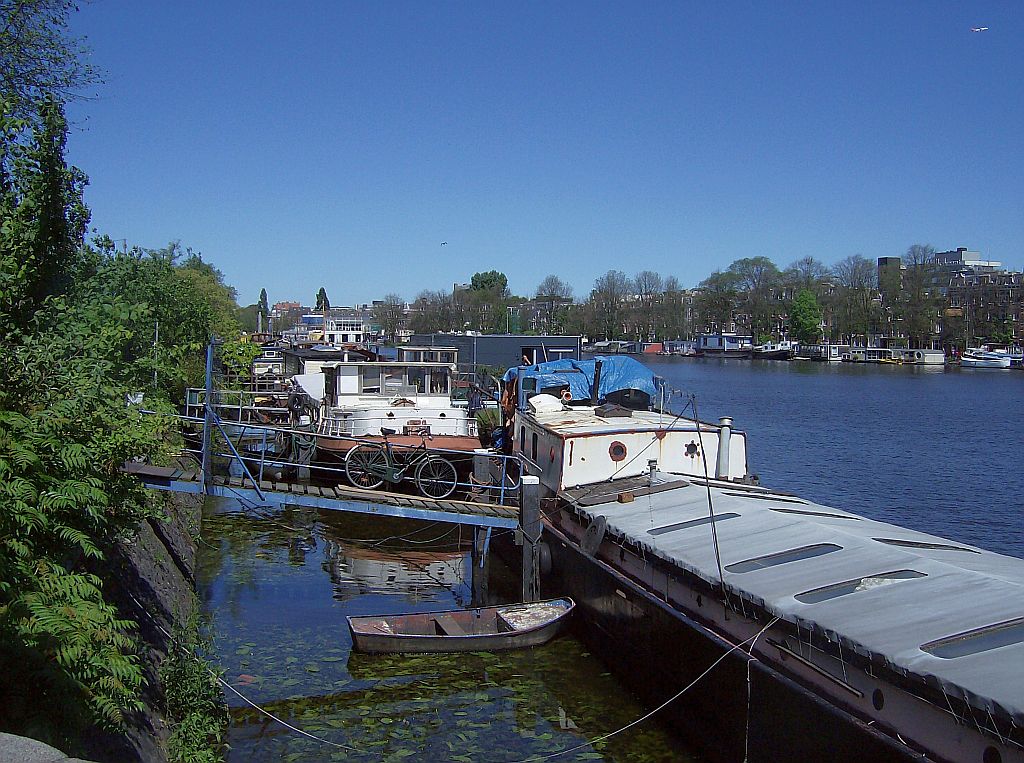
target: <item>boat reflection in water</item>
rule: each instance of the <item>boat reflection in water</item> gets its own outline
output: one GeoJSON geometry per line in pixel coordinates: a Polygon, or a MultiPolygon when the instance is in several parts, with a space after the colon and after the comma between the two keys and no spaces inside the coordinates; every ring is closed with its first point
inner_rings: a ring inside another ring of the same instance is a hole
{"type": "Polygon", "coordinates": [[[355,542],[326,535],[324,567],[329,573],[333,586],[335,600],[349,600],[366,594],[401,594],[405,601],[436,601],[440,590],[448,589],[453,592],[457,601],[469,602],[471,577],[470,543],[459,544],[456,527],[455,542],[449,541],[447,549],[422,550],[403,545],[373,545],[379,541],[355,542]]]}

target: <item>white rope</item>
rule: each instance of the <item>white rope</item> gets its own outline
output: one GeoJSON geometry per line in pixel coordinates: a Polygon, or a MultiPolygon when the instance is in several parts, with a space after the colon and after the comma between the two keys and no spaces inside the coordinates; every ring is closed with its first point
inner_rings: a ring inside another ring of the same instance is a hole
{"type": "Polygon", "coordinates": [[[618,729],[606,734],[584,742],[576,746],[554,753],[542,756],[533,756],[517,762],[519,763],[533,763],[559,757],[602,742],[645,721],[666,707],[680,697],[704,678],[720,663],[731,654],[749,642],[754,642],[780,619],[776,617],[756,634],[733,646],[718,658],[696,678],[680,691],[646,714],[618,729]]]}
{"type": "Polygon", "coordinates": [[[127,591],[128,595],[136,604],[150,619],[153,623],[168,639],[170,644],[176,647],[191,658],[199,660],[214,679],[223,686],[229,689],[241,699],[253,708],[285,727],[293,731],[316,741],[335,747],[355,752],[361,751],[350,746],[330,741],[305,731],[284,721],[258,705],[242,694],[234,687],[225,681],[193,652],[178,643],[174,638],[138,600],[131,592],[127,591]]]}
{"type": "Polygon", "coordinates": [[[751,663],[757,659],[753,657],[752,653],[758,639],[769,628],[779,621],[780,617],[776,617],[755,636],[747,652],[749,657],[746,668],[747,698],[747,704],[745,726],[744,755],[743,763],[747,763],[749,750],[749,738],[750,712],[752,688],[751,683],[751,663]]]}

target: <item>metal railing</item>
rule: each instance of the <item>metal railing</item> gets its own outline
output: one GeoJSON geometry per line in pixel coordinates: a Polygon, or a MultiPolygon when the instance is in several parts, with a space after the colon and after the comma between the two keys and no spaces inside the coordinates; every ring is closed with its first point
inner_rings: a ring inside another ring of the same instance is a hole
{"type": "MultiPolygon", "coordinates": [[[[319,439],[335,442],[334,455],[339,458],[337,444],[343,443],[341,450],[347,452],[360,445],[378,447],[384,445],[379,437],[357,437],[327,434],[307,429],[222,420],[215,410],[210,410],[212,428],[208,437],[199,437],[199,442],[210,442],[208,460],[204,460],[202,447],[184,447],[184,451],[203,463],[227,467],[229,474],[233,467],[251,485],[263,501],[261,482],[287,482],[285,475],[294,475],[293,484],[309,484],[309,475],[316,478],[311,484],[327,484],[350,486],[345,463],[336,464],[324,459],[315,459],[315,452],[319,439]]],[[[482,449],[471,451],[432,447],[428,437],[424,442],[429,455],[444,458],[454,465],[457,477],[452,497],[502,505],[512,505],[518,497],[521,473],[518,458],[482,449]],[[480,472],[476,465],[484,462],[485,479],[473,476],[480,472]]],[[[169,416],[182,422],[183,429],[197,436],[203,433],[206,417],[141,411],[145,414],[169,416]]],[[[396,462],[424,445],[391,444],[396,462]]],[[[407,487],[414,482],[414,475],[406,475],[395,484],[407,487]]],[[[393,483],[386,483],[378,489],[385,490],[393,483]]]]}

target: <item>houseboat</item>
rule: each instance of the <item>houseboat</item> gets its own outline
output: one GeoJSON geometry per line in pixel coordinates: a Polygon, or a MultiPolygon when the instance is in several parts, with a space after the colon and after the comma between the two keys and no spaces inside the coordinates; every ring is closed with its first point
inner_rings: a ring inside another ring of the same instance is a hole
{"type": "Polygon", "coordinates": [[[610,358],[591,368],[518,368],[505,374],[516,400],[512,442],[527,472],[538,477],[544,509],[545,596],[568,595],[576,601],[584,639],[650,703],[662,706],[667,721],[709,760],[943,761],[950,763],[1021,763],[1024,752],[1024,561],[857,515],[759,485],[747,471],[746,438],[727,417],[714,424],[651,410],[647,404],[660,398],[657,378],[648,371],[615,368],[610,358]]]}
{"type": "Polygon", "coordinates": [[[429,438],[434,449],[471,450],[481,447],[477,432],[475,411],[484,404],[483,398],[474,406],[466,399],[456,400],[458,351],[454,348],[434,347],[401,347],[395,360],[353,358],[323,362],[316,374],[294,377],[320,408],[316,427],[320,454],[342,457],[361,439],[380,440],[382,427],[396,432],[389,439],[393,446],[414,446],[429,438]]]}
{"type": "Polygon", "coordinates": [[[695,350],[697,356],[709,356],[733,358],[745,358],[749,359],[752,355],[753,345],[753,340],[752,336],[729,334],[701,334],[697,336],[697,344],[695,350]]]}
{"type": "Polygon", "coordinates": [[[842,360],[848,362],[858,362],[888,364],[930,365],[945,365],[945,355],[942,350],[898,348],[884,348],[853,346],[843,353],[842,360]]]}
{"type": "Polygon", "coordinates": [[[794,358],[799,347],[798,343],[788,340],[784,340],[777,342],[770,342],[752,347],[752,355],[753,359],[769,360],[790,360],[794,358]]]}
{"type": "Polygon", "coordinates": [[[802,347],[801,352],[812,361],[827,362],[839,362],[843,360],[843,355],[850,351],[850,345],[834,344],[823,344],[802,347]]]}

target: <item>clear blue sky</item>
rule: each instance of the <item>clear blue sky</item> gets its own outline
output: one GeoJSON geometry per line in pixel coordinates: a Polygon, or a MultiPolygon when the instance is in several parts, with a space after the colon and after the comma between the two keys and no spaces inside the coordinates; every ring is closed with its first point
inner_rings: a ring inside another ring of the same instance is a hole
{"type": "Polygon", "coordinates": [[[913,243],[929,243],[941,250],[965,245],[1018,270],[1024,263],[1024,2],[514,2],[225,2],[93,0],[72,17],[73,31],[85,35],[108,79],[95,100],[73,105],[69,158],[92,177],[87,196],[98,231],[149,248],[180,240],[220,268],[246,305],[265,287],[271,300],[312,301],[322,285],[335,305],[365,302],[392,292],[411,300],[423,289],[448,289],[479,271],[501,269],[515,294],[531,295],[544,275],[560,274],[582,298],[608,269],[676,275],[686,288],[740,257],[767,255],[781,267],[809,254],[830,264],[849,255],[899,256],[913,243]]]}

